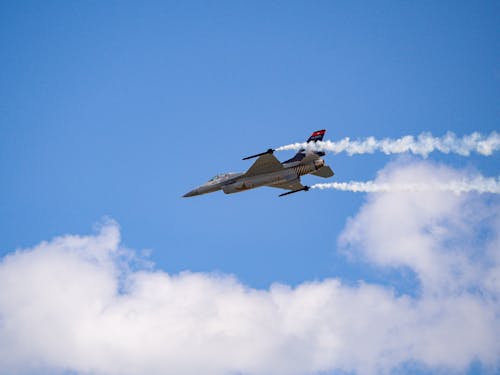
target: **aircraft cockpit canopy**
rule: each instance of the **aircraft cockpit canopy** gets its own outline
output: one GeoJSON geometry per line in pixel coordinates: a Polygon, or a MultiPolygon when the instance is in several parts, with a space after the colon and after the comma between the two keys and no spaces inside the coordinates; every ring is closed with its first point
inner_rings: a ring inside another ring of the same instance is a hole
{"type": "Polygon", "coordinates": [[[219,174],[218,174],[210,179],[209,182],[215,181],[231,175],[233,173],[221,173],[219,174]]]}
{"type": "Polygon", "coordinates": [[[213,182],[222,179],[227,178],[238,175],[240,173],[236,173],[232,172],[233,173],[222,173],[218,174],[210,179],[208,182],[213,182]]]}

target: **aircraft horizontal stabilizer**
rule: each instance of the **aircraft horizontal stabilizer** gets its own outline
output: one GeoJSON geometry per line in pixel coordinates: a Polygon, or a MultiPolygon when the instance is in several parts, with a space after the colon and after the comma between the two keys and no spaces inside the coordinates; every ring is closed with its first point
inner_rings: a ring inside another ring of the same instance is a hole
{"type": "Polygon", "coordinates": [[[319,177],[328,178],[333,176],[334,174],[334,173],[330,167],[325,165],[325,166],[322,167],[314,172],[310,173],[312,174],[319,177]]]}

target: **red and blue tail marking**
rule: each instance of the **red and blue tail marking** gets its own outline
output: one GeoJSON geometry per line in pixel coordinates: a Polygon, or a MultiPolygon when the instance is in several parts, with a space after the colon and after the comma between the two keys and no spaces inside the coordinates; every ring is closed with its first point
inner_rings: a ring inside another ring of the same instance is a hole
{"type": "Polygon", "coordinates": [[[319,130],[312,133],[310,137],[308,138],[307,143],[311,142],[322,141],[323,138],[326,131],[324,128],[323,130],[319,130]]]}

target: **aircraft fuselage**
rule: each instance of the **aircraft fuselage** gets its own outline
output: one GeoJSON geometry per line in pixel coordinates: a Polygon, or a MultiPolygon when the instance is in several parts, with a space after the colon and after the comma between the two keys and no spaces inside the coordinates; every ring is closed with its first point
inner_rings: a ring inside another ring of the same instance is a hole
{"type": "Polygon", "coordinates": [[[196,188],[185,194],[183,197],[190,197],[209,193],[221,190],[226,194],[236,193],[263,186],[271,186],[278,185],[296,180],[302,176],[316,171],[324,166],[325,164],[323,159],[318,158],[306,163],[298,162],[287,163],[283,164],[284,169],[274,172],[248,176],[244,173],[228,173],[217,176],[203,185],[196,188]]]}

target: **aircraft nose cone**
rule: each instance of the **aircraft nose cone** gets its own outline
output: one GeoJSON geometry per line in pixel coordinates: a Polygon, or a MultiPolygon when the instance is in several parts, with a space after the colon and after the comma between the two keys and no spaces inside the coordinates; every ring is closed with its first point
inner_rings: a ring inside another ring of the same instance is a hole
{"type": "Polygon", "coordinates": [[[183,195],[183,197],[190,197],[195,196],[200,194],[198,189],[194,189],[183,195]]]}

